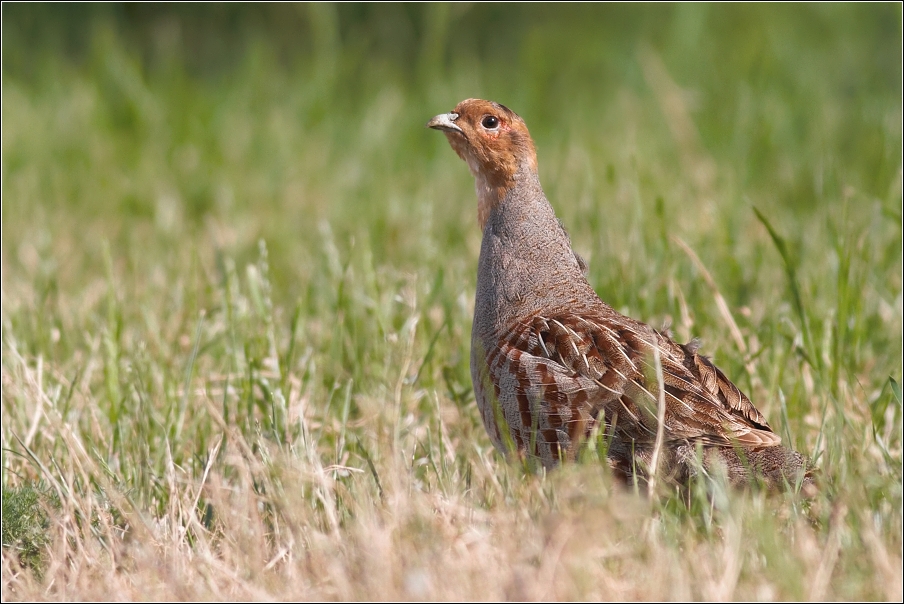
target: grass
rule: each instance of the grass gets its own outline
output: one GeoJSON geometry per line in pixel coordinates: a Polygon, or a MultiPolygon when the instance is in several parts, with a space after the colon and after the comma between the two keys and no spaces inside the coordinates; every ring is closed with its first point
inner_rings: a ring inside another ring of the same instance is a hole
{"type": "Polygon", "coordinates": [[[2,281],[3,599],[33,599],[847,599],[902,599],[902,332],[901,9],[895,5],[474,7],[326,5],[257,7],[57,6],[3,4],[2,281]],[[478,233],[472,180],[442,137],[422,124],[470,95],[499,100],[524,116],[537,143],[542,181],[603,299],[633,317],[671,328],[682,342],[698,335],[721,368],[747,392],[787,443],[817,460],[822,480],[816,497],[730,490],[717,478],[694,486],[689,504],[664,485],[653,499],[618,487],[595,456],[547,474],[508,463],[493,451],[474,404],[468,365],[478,233]]]}

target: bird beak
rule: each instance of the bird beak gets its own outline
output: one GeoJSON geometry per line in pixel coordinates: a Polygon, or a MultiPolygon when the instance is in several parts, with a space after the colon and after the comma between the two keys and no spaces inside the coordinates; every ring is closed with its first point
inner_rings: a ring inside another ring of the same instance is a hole
{"type": "Polygon", "coordinates": [[[460,115],[456,113],[439,114],[426,123],[426,127],[448,132],[455,132],[463,134],[462,129],[454,123],[460,115]]]}

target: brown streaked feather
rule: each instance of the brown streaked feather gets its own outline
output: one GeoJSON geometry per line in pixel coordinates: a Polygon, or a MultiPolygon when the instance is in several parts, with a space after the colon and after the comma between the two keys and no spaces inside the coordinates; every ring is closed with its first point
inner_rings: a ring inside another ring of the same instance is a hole
{"type": "MultiPolygon", "coordinates": [[[[507,374],[516,376],[514,382],[521,397],[542,399],[555,418],[580,418],[588,431],[595,425],[585,418],[596,418],[603,410],[608,417],[621,410],[622,421],[620,432],[638,441],[648,441],[654,434],[658,386],[649,380],[642,368],[650,366],[654,344],[659,348],[665,393],[667,441],[698,441],[706,445],[763,447],[777,445],[780,441],[747,397],[704,357],[646,326],[625,324],[604,316],[559,314],[554,316],[537,315],[531,321],[520,323],[500,337],[501,345],[488,360],[491,379],[498,383],[507,374]]],[[[520,405],[522,427],[534,423],[528,403],[520,405]]]]}

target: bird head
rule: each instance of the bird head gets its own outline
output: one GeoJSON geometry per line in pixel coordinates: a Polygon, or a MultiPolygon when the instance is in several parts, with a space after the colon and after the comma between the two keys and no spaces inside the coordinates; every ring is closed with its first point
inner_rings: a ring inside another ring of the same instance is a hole
{"type": "Polygon", "coordinates": [[[466,99],[458,104],[452,112],[438,115],[431,119],[426,126],[443,132],[454,150],[468,165],[476,181],[479,201],[480,224],[484,223],[486,212],[503,198],[510,187],[514,186],[518,173],[537,174],[537,161],[535,148],[527,128],[521,117],[503,105],[482,99],[466,99]]]}

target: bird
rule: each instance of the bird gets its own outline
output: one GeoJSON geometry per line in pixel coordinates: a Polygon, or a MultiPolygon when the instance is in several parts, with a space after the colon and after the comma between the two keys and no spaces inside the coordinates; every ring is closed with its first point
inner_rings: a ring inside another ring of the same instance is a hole
{"type": "Polygon", "coordinates": [[[478,220],[482,235],[477,274],[470,361],[474,395],[487,433],[498,451],[538,461],[546,470],[578,458],[583,444],[604,435],[606,461],[615,476],[627,483],[651,482],[657,476],[676,484],[687,484],[692,477],[722,471],[732,485],[760,484],[776,489],[813,484],[814,470],[808,457],[781,445],[781,439],[746,395],[700,351],[696,340],[680,345],[667,333],[618,312],[600,298],[586,278],[587,264],[573,249],[568,235],[540,185],[536,148],[523,119],[505,106],[492,101],[471,98],[462,101],[450,112],[434,116],[425,126],[443,132],[453,150],[467,165],[475,181],[478,220]]]}

